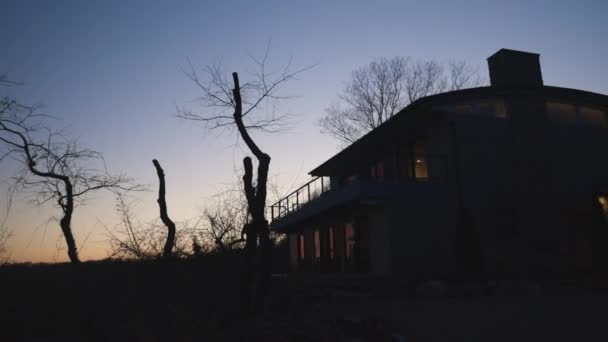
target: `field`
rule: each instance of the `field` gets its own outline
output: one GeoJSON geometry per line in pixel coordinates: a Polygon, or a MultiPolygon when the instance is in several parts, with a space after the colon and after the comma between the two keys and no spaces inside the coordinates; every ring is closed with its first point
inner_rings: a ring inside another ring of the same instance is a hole
{"type": "Polygon", "coordinates": [[[99,262],[85,263],[76,268],[69,265],[13,265],[0,267],[1,318],[0,341],[290,341],[608,341],[605,323],[608,294],[604,291],[592,290],[590,285],[583,282],[548,281],[544,282],[500,282],[488,287],[486,283],[409,283],[405,281],[349,275],[342,276],[299,274],[273,276],[272,291],[265,316],[249,320],[240,320],[237,312],[238,258],[230,256],[163,262],[99,262]]]}

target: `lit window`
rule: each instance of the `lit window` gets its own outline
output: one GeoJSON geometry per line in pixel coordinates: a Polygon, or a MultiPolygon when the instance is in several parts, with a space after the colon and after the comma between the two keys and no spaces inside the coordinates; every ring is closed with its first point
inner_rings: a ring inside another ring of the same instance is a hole
{"type": "Polygon", "coordinates": [[[415,179],[426,179],[429,177],[428,166],[425,146],[419,142],[414,145],[413,161],[414,165],[413,167],[414,171],[415,179]]]}
{"type": "Polygon", "coordinates": [[[603,127],[608,127],[608,120],[605,112],[599,109],[583,106],[579,106],[579,112],[580,118],[582,122],[603,127]]]}
{"type": "Polygon", "coordinates": [[[608,195],[598,195],[597,197],[602,213],[607,221],[608,221],[608,195]]]}
{"type": "Polygon", "coordinates": [[[314,256],[316,260],[320,259],[320,233],[318,229],[314,231],[314,256]]]}
{"type": "Polygon", "coordinates": [[[576,106],[572,104],[568,104],[556,102],[546,102],[546,109],[547,115],[549,119],[556,122],[572,124],[576,123],[576,106]]]}
{"type": "Polygon", "coordinates": [[[506,108],[503,100],[485,100],[475,103],[474,110],[473,108],[474,113],[483,115],[487,115],[502,118],[507,118],[506,112],[506,108]]]}

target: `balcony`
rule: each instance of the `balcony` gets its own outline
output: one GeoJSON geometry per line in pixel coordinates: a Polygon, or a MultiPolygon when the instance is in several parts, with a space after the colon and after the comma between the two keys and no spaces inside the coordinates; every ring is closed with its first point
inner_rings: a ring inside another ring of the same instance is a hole
{"type": "MultiPolygon", "coordinates": [[[[412,178],[407,177],[395,179],[355,179],[331,185],[329,177],[318,177],[305,184],[269,207],[271,222],[271,229],[280,232],[286,232],[302,222],[333,208],[355,205],[371,206],[384,205],[392,201],[406,201],[417,202],[435,199],[439,196],[445,196],[454,191],[452,182],[448,182],[448,172],[444,157],[427,156],[426,161],[429,168],[424,172],[424,177],[412,178]]],[[[412,174],[420,176],[413,167],[412,174]]]]}
{"type": "Polygon", "coordinates": [[[330,178],[325,176],[320,176],[310,181],[277,202],[270,206],[271,216],[272,221],[279,219],[293,212],[298,210],[312,201],[320,197],[325,193],[331,190],[330,178]]]}

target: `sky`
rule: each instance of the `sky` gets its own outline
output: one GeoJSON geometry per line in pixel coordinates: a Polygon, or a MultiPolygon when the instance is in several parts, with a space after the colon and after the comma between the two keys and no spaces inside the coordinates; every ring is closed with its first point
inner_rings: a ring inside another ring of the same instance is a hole
{"type": "MultiPolygon", "coordinates": [[[[238,71],[243,81],[256,69],[251,57],[261,58],[269,45],[269,68],[277,70],[291,58],[295,67],[315,66],[281,88],[281,94],[292,97],[278,106],[280,111],[295,116],[289,131],[278,134],[255,134],[260,146],[272,156],[271,178],[284,192],[308,181],[308,172],[340,150],[337,142],[321,133],[316,123],[324,110],[338,99],[338,93],[352,71],[380,57],[409,56],[414,59],[461,60],[478,67],[481,77],[487,77],[486,58],[502,47],[540,53],[545,84],[573,88],[608,94],[607,43],[607,1],[457,1],[66,1],[0,1],[0,73],[22,84],[9,92],[23,103],[43,105],[44,112],[58,118],[56,125],[67,127],[82,145],[101,151],[111,172],[123,172],[155,190],[157,179],[151,160],[156,157],[164,167],[167,179],[167,200],[171,217],[179,222],[193,218],[213,200],[212,196],[236,181],[245,150],[233,132],[211,132],[176,117],[178,105],[205,113],[195,100],[200,94],[186,75],[189,59],[197,68],[219,62],[227,72],[238,71]]],[[[13,235],[9,245],[13,262],[59,262],[67,260],[57,222],[48,219],[59,214],[57,208],[32,206],[25,195],[18,195],[7,217],[0,211],[13,235]]],[[[107,257],[107,228],[118,222],[113,196],[100,193],[92,196],[86,206],[77,208],[72,226],[83,260],[107,257]]],[[[158,216],[155,191],[136,194],[137,204],[135,211],[138,221],[147,222],[158,216]]],[[[13,169],[10,163],[0,163],[0,181],[7,181],[13,169]]],[[[0,183],[1,196],[7,192],[6,183],[0,183]]],[[[0,197],[0,205],[6,206],[6,195],[0,197]]]]}

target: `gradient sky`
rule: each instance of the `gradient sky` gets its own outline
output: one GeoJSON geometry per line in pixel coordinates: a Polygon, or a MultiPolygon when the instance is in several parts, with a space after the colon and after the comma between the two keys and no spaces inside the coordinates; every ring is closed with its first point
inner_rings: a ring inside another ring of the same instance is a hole
{"type": "MultiPolygon", "coordinates": [[[[337,99],[337,94],[352,70],[378,57],[409,56],[416,59],[463,60],[480,68],[480,75],[487,77],[486,58],[502,47],[540,53],[545,84],[581,89],[608,94],[608,43],[607,1],[365,1],[50,1],[1,1],[0,6],[0,72],[24,84],[10,92],[23,102],[44,104],[44,111],[61,119],[60,126],[67,126],[82,144],[102,152],[111,171],[123,171],[140,182],[155,185],[157,181],[151,159],[158,158],[167,173],[169,213],[176,222],[194,217],[214,193],[235,181],[235,168],[240,169],[243,150],[235,147],[236,135],[205,132],[191,123],[175,118],[177,104],[195,109],[196,88],[184,74],[189,57],[198,67],[221,61],[227,71],[239,71],[243,80],[254,67],[249,55],[261,56],[271,40],[271,66],[281,65],[292,55],[297,66],[318,65],[284,88],[283,94],[298,96],[280,107],[283,111],[299,115],[290,132],[277,135],[257,135],[260,145],[272,156],[271,173],[277,183],[285,189],[306,182],[309,171],[339,150],[335,141],[321,134],[315,123],[328,105],[337,99]]],[[[14,261],[66,261],[65,251],[57,252],[57,243],[62,244],[57,223],[47,221],[58,209],[33,207],[21,195],[6,222],[13,231],[11,250],[14,261]]],[[[82,259],[106,257],[107,235],[102,223],[110,226],[117,221],[112,196],[99,194],[75,213],[73,228],[78,244],[86,240],[81,251],[82,259]]],[[[138,194],[139,202],[136,212],[140,221],[149,221],[157,215],[156,193],[138,194]]],[[[5,179],[10,175],[10,165],[0,164],[0,178],[5,179]]]]}

